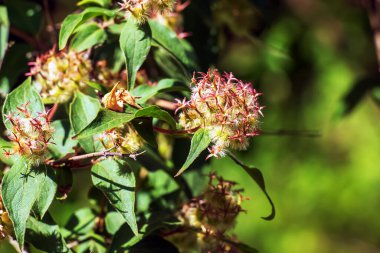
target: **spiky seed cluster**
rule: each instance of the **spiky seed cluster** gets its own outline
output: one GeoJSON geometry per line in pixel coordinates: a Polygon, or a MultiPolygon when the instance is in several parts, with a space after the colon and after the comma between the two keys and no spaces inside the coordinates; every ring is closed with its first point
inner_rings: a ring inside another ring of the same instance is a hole
{"type": "Polygon", "coordinates": [[[10,155],[17,154],[25,157],[33,164],[37,165],[46,159],[48,154],[48,145],[52,143],[51,140],[54,129],[51,125],[45,112],[40,112],[37,116],[33,116],[31,112],[28,109],[29,103],[17,107],[17,112],[12,112],[8,115],[5,115],[6,121],[10,121],[11,127],[8,137],[13,143],[12,151],[5,151],[4,154],[8,156],[10,155]]]}
{"type": "Polygon", "coordinates": [[[13,225],[6,210],[5,209],[1,195],[0,196],[0,239],[5,239],[8,235],[12,235],[13,233],[13,225]]]}
{"type": "Polygon", "coordinates": [[[86,88],[86,82],[90,80],[90,73],[92,69],[91,63],[86,53],[79,53],[71,51],[67,52],[63,51],[56,53],[54,48],[48,52],[38,57],[35,62],[30,63],[31,67],[29,75],[34,76],[36,86],[45,102],[50,103],[63,103],[70,100],[76,90],[86,88]]]}
{"type": "Polygon", "coordinates": [[[234,182],[225,180],[221,177],[219,177],[212,173],[210,177],[209,185],[203,194],[195,198],[190,202],[184,205],[178,214],[178,218],[182,223],[184,228],[188,228],[187,233],[183,233],[169,239],[174,243],[185,250],[182,252],[187,252],[189,245],[196,246],[200,252],[237,252],[233,247],[223,242],[222,238],[226,238],[228,230],[233,229],[238,214],[244,211],[241,206],[241,202],[245,199],[242,195],[240,190],[235,189],[236,183],[234,182]],[[184,248],[182,243],[187,243],[184,248]],[[183,238],[184,234],[187,239],[183,238]],[[197,230],[200,232],[195,232],[197,230]]]}
{"type": "Polygon", "coordinates": [[[120,10],[126,11],[127,18],[132,15],[136,18],[137,22],[141,23],[145,23],[149,17],[155,13],[163,13],[172,11],[173,7],[175,3],[175,0],[123,0],[120,4],[120,10]]]}
{"type": "Polygon", "coordinates": [[[111,129],[106,131],[97,137],[97,138],[103,145],[106,150],[107,150],[124,154],[134,154],[138,152],[143,146],[143,140],[131,124],[125,124],[120,127],[111,129]]]}
{"type": "Polygon", "coordinates": [[[193,130],[199,128],[204,128],[208,130],[211,138],[214,145],[209,150],[210,154],[208,158],[212,156],[218,157],[224,155],[226,150],[230,149],[235,150],[245,150],[249,145],[249,138],[258,134],[258,129],[259,119],[263,116],[262,111],[263,107],[259,104],[258,99],[261,94],[251,87],[251,83],[246,83],[234,77],[232,73],[222,75],[216,70],[210,70],[206,73],[201,73],[196,79],[195,75],[192,80],[193,87],[190,100],[186,102],[186,97],[183,101],[177,100],[177,110],[183,110],[179,116],[179,123],[185,130],[193,130]]]}

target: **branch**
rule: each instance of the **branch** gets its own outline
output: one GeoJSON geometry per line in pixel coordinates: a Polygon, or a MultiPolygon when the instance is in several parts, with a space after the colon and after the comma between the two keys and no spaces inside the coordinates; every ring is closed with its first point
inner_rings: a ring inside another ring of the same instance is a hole
{"type": "Polygon", "coordinates": [[[38,40],[37,39],[22,31],[14,27],[10,27],[10,33],[22,39],[26,42],[31,45],[35,48],[40,48],[40,44],[38,40]]]}
{"type": "Polygon", "coordinates": [[[308,130],[293,130],[279,129],[281,130],[270,131],[272,130],[267,130],[261,131],[261,134],[263,135],[267,135],[286,136],[297,136],[314,138],[317,137],[321,137],[321,135],[318,131],[308,130]]]}

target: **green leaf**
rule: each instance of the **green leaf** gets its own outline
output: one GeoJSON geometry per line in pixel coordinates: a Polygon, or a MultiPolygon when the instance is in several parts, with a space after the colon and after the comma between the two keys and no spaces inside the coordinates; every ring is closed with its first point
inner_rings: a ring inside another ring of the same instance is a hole
{"type": "Polygon", "coordinates": [[[106,109],[101,109],[98,114],[96,118],[85,128],[77,134],[77,135],[73,137],[79,139],[87,138],[90,136],[94,136],[94,135],[119,126],[130,121],[134,118],[134,114],[120,113],[106,109]]]}
{"type": "Polygon", "coordinates": [[[77,5],[80,6],[88,4],[93,4],[98,5],[102,7],[106,7],[110,5],[111,1],[109,0],[83,0],[79,2],[78,1],[77,5]]]}
{"type": "Polygon", "coordinates": [[[65,48],[70,36],[72,35],[77,27],[84,22],[94,17],[99,16],[105,16],[112,17],[115,15],[115,11],[109,10],[104,8],[96,7],[90,7],[85,9],[82,13],[76,14],[71,14],[66,17],[63,22],[61,28],[59,36],[59,48],[61,51],[64,47],[65,48]]]}
{"type": "Polygon", "coordinates": [[[105,31],[105,30],[100,27],[95,23],[90,23],[88,24],[84,24],[77,29],[74,37],[72,38],[70,47],[74,50],[78,52],[80,52],[99,44],[101,44],[107,39],[107,35],[105,31]]]}
{"type": "Polygon", "coordinates": [[[144,85],[140,85],[131,91],[132,95],[136,97],[142,97],[137,100],[138,104],[143,104],[145,103],[151,98],[155,96],[160,93],[166,92],[181,91],[189,91],[189,90],[188,86],[184,85],[184,83],[174,79],[162,79],[154,86],[144,85]]]}
{"type": "Polygon", "coordinates": [[[112,235],[116,233],[125,222],[125,220],[122,215],[118,212],[108,212],[105,218],[105,223],[107,232],[112,235]]]}
{"type": "Polygon", "coordinates": [[[69,38],[74,31],[77,26],[82,22],[83,16],[82,14],[69,14],[64,20],[61,26],[59,37],[59,49],[62,50],[66,45],[69,38]]]}
{"type": "Polygon", "coordinates": [[[28,54],[33,50],[31,46],[27,44],[17,43],[10,47],[9,47],[5,54],[3,61],[7,63],[2,65],[0,71],[0,91],[7,93],[10,91],[11,87],[15,86],[15,84],[19,78],[21,74],[24,74],[28,69],[27,62],[28,64],[28,54]]]}
{"type": "Polygon", "coordinates": [[[189,49],[188,44],[183,44],[179,38],[177,37],[176,33],[169,28],[153,20],[148,21],[152,31],[153,46],[157,46],[165,50],[171,54],[176,60],[183,64],[186,70],[184,71],[193,71],[198,67],[194,64],[194,60],[191,59],[191,55],[188,52],[189,49]]]}
{"type": "Polygon", "coordinates": [[[65,238],[69,238],[72,239],[78,236],[87,234],[95,227],[97,214],[92,209],[88,208],[83,208],[74,212],[70,217],[65,226],[65,230],[63,231],[64,235],[65,238]]]}
{"type": "Polygon", "coordinates": [[[43,11],[41,5],[38,4],[31,1],[20,0],[14,1],[16,0],[5,0],[5,4],[8,10],[9,19],[12,26],[24,32],[35,35],[39,33],[42,27],[43,21],[43,11]]]}
{"type": "Polygon", "coordinates": [[[129,225],[135,235],[139,234],[134,210],[135,200],[135,177],[133,171],[125,160],[108,158],[96,164],[92,168],[92,178],[93,184],[103,192],[116,210],[121,213],[121,214],[129,225]]]}
{"type": "Polygon", "coordinates": [[[5,52],[8,46],[9,25],[8,14],[7,10],[5,6],[0,6],[0,68],[1,68],[3,57],[4,59],[5,52]]]}
{"type": "Polygon", "coordinates": [[[44,184],[46,177],[46,166],[36,168],[32,167],[23,159],[19,159],[5,175],[2,184],[2,196],[5,207],[13,223],[15,235],[21,249],[23,247],[26,227],[26,223],[33,205],[38,197],[40,191],[44,184]]]}
{"type": "Polygon", "coordinates": [[[179,61],[174,58],[170,53],[165,50],[161,48],[157,48],[157,49],[153,51],[153,56],[155,61],[161,70],[169,77],[180,80],[185,83],[189,83],[191,79],[191,76],[190,76],[188,71],[184,69],[184,68],[179,61]]]}
{"type": "Polygon", "coordinates": [[[147,117],[154,118],[164,121],[167,123],[174,129],[176,128],[176,123],[172,116],[166,111],[156,106],[149,106],[139,110],[135,113],[135,118],[143,117],[147,117]]]}
{"type": "Polygon", "coordinates": [[[41,98],[37,91],[32,87],[31,82],[31,78],[28,78],[18,87],[10,93],[8,94],[4,103],[2,112],[3,114],[3,121],[7,129],[10,130],[12,126],[10,122],[6,120],[5,115],[19,111],[16,108],[24,104],[29,103],[28,109],[32,116],[33,117],[38,116],[38,113],[44,112],[44,106],[42,102],[41,98]]]}
{"type": "Polygon", "coordinates": [[[144,62],[150,50],[151,44],[151,40],[152,34],[148,23],[140,25],[133,19],[129,19],[126,23],[121,33],[120,40],[120,47],[124,54],[127,70],[127,75],[129,87],[131,90],[134,86],[137,72],[141,66],[144,62]]]}
{"type": "Polygon", "coordinates": [[[104,94],[106,94],[108,91],[105,87],[100,84],[96,82],[90,81],[86,81],[86,84],[95,90],[97,90],[103,93],[104,94]]]}
{"type": "Polygon", "coordinates": [[[57,190],[57,180],[55,172],[52,167],[47,167],[46,165],[42,165],[42,166],[46,166],[46,175],[45,179],[43,183],[40,187],[38,196],[33,206],[32,210],[39,219],[42,219],[53,201],[57,190]]]}
{"type": "Polygon", "coordinates": [[[176,123],[169,113],[163,110],[156,106],[149,106],[138,110],[134,113],[121,113],[113,111],[106,109],[101,109],[97,117],[84,129],[77,134],[74,138],[80,139],[87,138],[94,135],[119,126],[129,122],[136,118],[145,117],[156,118],[164,121],[168,123],[171,127],[175,128],[176,123]]]}
{"type": "Polygon", "coordinates": [[[30,243],[35,247],[40,250],[42,250],[51,253],[60,253],[71,252],[66,243],[62,235],[58,225],[57,226],[50,215],[46,215],[42,221],[39,221],[30,216],[27,222],[26,233],[26,241],[30,243]]]}
{"type": "Polygon", "coordinates": [[[58,120],[53,122],[52,123],[52,127],[53,126],[55,130],[52,137],[54,144],[50,144],[48,147],[51,154],[52,154],[55,159],[59,159],[65,156],[66,154],[74,152],[74,148],[77,144],[77,141],[71,138],[74,134],[74,130],[70,128],[70,122],[67,120],[58,120]]]}
{"type": "MultiPolygon", "coordinates": [[[[6,155],[1,154],[0,157],[0,161],[8,165],[12,165],[15,161],[17,158],[17,156],[13,155],[9,157],[4,156],[6,155]]],[[[0,150],[2,151],[10,151],[13,144],[10,142],[6,141],[0,137],[0,150]]]]}
{"type": "Polygon", "coordinates": [[[135,236],[128,224],[123,224],[115,234],[112,241],[109,252],[111,253],[120,252],[130,252],[126,250],[128,249],[143,239],[143,235],[139,234],[135,236]]]}
{"type": "MultiPolygon", "coordinates": [[[[75,133],[78,133],[92,122],[96,117],[98,113],[101,106],[99,100],[86,95],[80,92],[77,92],[70,106],[69,111],[69,115],[71,126],[75,133]]],[[[88,153],[95,152],[97,149],[97,144],[93,137],[90,136],[87,138],[79,141],[79,143],[84,150],[88,153]]]]}
{"type": "Polygon", "coordinates": [[[240,160],[231,153],[228,153],[229,157],[237,164],[243,168],[248,174],[256,183],[264,193],[268,200],[271,206],[271,213],[270,215],[266,217],[261,217],[266,220],[270,220],[274,219],[275,215],[275,207],[273,202],[266,190],[265,181],[262,172],[258,169],[252,166],[249,166],[240,161],[240,160]]]}
{"type": "Polygon", "coordinates": [[[174,177],[176,177],[183,173],[195,160],[210,144],[211,140],[208,130],[204,129],[205,128],[200,128],[200,129],[196,131],[192,138],[191,143],[190,150],[187,158],[184,164],[174,177]]]}

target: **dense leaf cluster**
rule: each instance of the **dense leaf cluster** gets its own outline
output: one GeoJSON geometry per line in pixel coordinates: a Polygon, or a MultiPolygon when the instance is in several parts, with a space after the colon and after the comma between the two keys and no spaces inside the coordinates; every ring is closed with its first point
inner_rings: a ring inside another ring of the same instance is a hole
{"type": "MultiPolygon", "coordinates": [[[[210,128],[185,129],[177,123],[175,98],[183,99],[191,94],[191,73],[199,70],[193,49],[189,43],[176,33],[176,29],[158,19],[156,15],[148,16],[146,22],[141,22],[132,15],[125,15],[124,9],[108,0],[83,0],[77,3],[81,10],[67,16],[60,27],[57,48],[34,61],[34,68],[28,71],[23,53],[29,50],[27,46],[35,46],[39,54],[43,54],[40,43],[25,45],[17,44],[7,49],[9,25],[22,27],[28,35],[37,33],[35,24],[41,25],[41,6],[27,1],[23,7],[34,11],[32,16],[18,16],[12,0],[0,8],[0,33],[8,36],[0,36],[1,80],[0,88],[6,94],[2,107],[2,122],[10,139],[0,138],[0,145],[2,149],[1,162],[5,164],[1,192],[4,209],[12,222],[13,231],[8,235],[16,239],[21,249],[26,243],[46,252],[178,252],[179,247],[185,252],[191,252],[191,246],[184,249],[170,239],[175,234],[195,230],[203,244],[216,243],[219,252],[257,252],[226,234],[223,229],[217,232],[203,231],[204,226],[185,226],[176,214],[199,193],[207,176],[203,174],[204,152],[215,138],[210,136],[210,128]],[[57,226],[49,209],[54,201],[64,201],[69,196],[75,175],[74,170],[90,170],[92,185],[89,190],[87,207],[74,211],[65,226],[57,226]],[[46,145],[42,151],[29,142],[25,131],[15,132],[13,120],[17,117],[17,122],[30,122],[30,135],[46,125],[37,124],[38,117],[43,117],[51,132],[51,136],[42,136],[37,144],[46,145]],[[132,149],[127,148],[135,139],[126,135],[133,132],[142,144],[132,149]],[[31,76],[19,85],[14,85],[19,76],[28,72],[31,76]],[[23,147],[18,144],[18,133],[23,139],[23,147]],[[186,154],[180,149],[178,145],[185,146],[186,154]],[[11,64],[22,67],[10,69],[11,64]],[[104,136],[111,139],[107,145],[104,136]],[[86,58],[76,62],[78,56],[86,58]],[[28,152],[35,152],[32,159],[28,152]],[[184,140],[191,138],[191,144],[184,140]],[[182,173],[192,167],[188,173],[182,173]],[[27,113],[19,114],[24,109],[27,113]]],[[[273,206],[267,193],[261,172],[240,162],[231,152],[227,154],[243,168],[242,173],[248,173],[264,192],[273,206]]],[[[230,228],[241,209],[240,202],[235,202],[237,212],[228,220],[230,228]]],[[[225,194],[218,194],[218,203],[231,203],[225,194]]],[[[201,216],[206,205],[200,204],[196,214],[201,216]]],[[[207,191],[197,199],[202,203],[202,196],[208,196],[207,191]]],[[[214,217],[223,217],[222,213],[213,213],[214,217]]],[[[237,108],[245,103],[231,103],[237,108]]],[[[272,213],[267,219],[274,218],[274,207],[272,213]]],[[[226,209],[219,206],[212,211],[226,209]]],[[[223,227],[223,219],[217,227],[223,227]]],[[[237,115],[235,121],[242,120],[237,115]]]]}

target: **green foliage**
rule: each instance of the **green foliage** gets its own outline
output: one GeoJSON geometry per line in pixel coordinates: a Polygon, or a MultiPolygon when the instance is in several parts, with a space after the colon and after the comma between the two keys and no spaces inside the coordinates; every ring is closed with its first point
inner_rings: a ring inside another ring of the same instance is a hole
{"type": "Polygon", "coordinates": [[[53,220],[50,215],[46,215],[42,221],[40,221],[30,216],[27,222],[26,233],[26,240],[38,249],[48,252],[55,253],[65,253],[72,252],[68,247],[61,233],[59,226],[53,220]]]}
{"type": "Polygon", "coordinates": [[[187,71],[196,69],[193,59],[190,58],[187,49],[181,41],[176,35],[175,33],[166,27],[158,23],[157,21],[149,20],[149,24],[152,31],[153,46],[156,46],[163,49],[172,55],[178,63],[180,63],[183,67],[184,74],[188,74],[187,71]]]}
{"type": "Polygon", "coordinates": [[[202,129],[197,130],[192,138],[191,143],[189,154],[181,168],[177,173],[176,176],[178,176],[184,172],[195,160],[210,144],[211,143],[211,139],[209,133],[206,129],[200,128],[202,129]]]}
{"type": "Polygon", "coordinates": [[[175,128],[175,121],[170,115],[170,114],[156,106],[149,106],[144,108],[137,110],[133,113],[120,113],[105,109],[101,109],[98,114],[96,118],[86,127],[75,136],[74,137],[78,139],[83,139],[116,127],[129,122],[136,118],[144,117],[148,117],[155,118],[162,120],[171,125],[171,127],[175,128]]]}
{"type": "Polygon", "coordinates": [[[70,48],[76,51],[80,52],[90,48],[96,45],[101,44],[107,39],[107,35],[105,31],[105,30],[100,27],[95,23],[87,23],[82,25],[76,29],[76,32],[71,41],[70,48]]]}
{"type": "Polygon", "coordinates": [[[135,204],[135,186],[136,186],[134,173],[126,161],[108,158],[109,159],[104,160],[93,166],[91,171],[93,184],[98,188],[103,191],[107,198],[117,211],[123,216],[135,235],[139,234],[137,225],[134,208],[135,204]]]}
{"type": "MultiPolygon", "coordinates": [[[[237,212],[230,217],[225,213],[219,213],[232,224],[242,210],[240,190],[233,192],[237,199],[229,199],[223,194],[216,199],[209,193],[218,188],[206,183],[216,174],[206,176],[209,168],[206,161],[203,155],[209,146],[217,142],[202,121],[204,109],[190,103],[187,97],[214,98],[221,111],[229,105],[228,101],[240,100],[242,112],[247,112],[246,102],[237,96],[233,88],[225,92],[228,96],[219,101],[215,93],[190,84],[197,81],[190,76],[199,70],[198,57],[204,57],[184,37],[184,21],[188,20],[180,10],[186,6],[175,2],[172,10],[159,1],[155,1],[148,6],[130,5],[108,0],[82,0],[75,3],[80,9],[65,16],[59,28],[54,9],[63,2],[44,1],[40,4],[34,1],[20,0],[8,0],[0,9],[0,103],[2,107],[0,146],[6,152],[0,156],[2,175],[2,196],[0,233],[15,237],[21,249],[26,244],[32,248],[47,252],[126,252],[167,253],[182,252],[184,242],[186,251],[218,252],[226,245],[239,252],[256,253],[256,249],[239,242],[224,230],[204,231],[199,214],[208,202],[235,204],[237,212]],[[67,89],[74,95],[70,101],[59,104],[43,104],[54,94],[67,89]],[[65,62],[64,56],[72,54],[78,56],[78,62],[65,62]],[[177,111],[191,105],[197,117],[184,110],[177,116],[177,111]],[[41,93],[49,78],[54,88],[41,93]],[[35,137],[45,130],[50,132],[38,142],[35,137]],[[15,124],[9,116],[13,114],[17,117],[25,117],[15,124]],[[35,145],[46,153],[33,153],[35,145]],[[30,113],[19,113],[26,104],[30,113]],[[28,152],[42,159],[33,160],[28,152]],[[5,224],[7,213],[12,224],[5,224]],[[185,117],[191,128],[182,124],[185,117]],[[32,76],[19,84],[25,75],[32,76]],[[31,122],[27,129],[22,122],[31,122]],[[202,205],[196,207],[194,203],[199,200],[202,205]],[[42,54],[51,49],[49,56],[42,54]],[[25,142],[19,142],[20,135],[25,142]],[[58,56],[63,58],[57,63],[58,56]]],[[[272,206],[272,214],[263,219],[272,220],[275,214],[274,204],[268,194],[262,173],[257,168],[247,166],[231,154],[231,158],[243,168],[264,193],[272,206]]],[[[254,135],[244,129],[243,133],[227,134],[230,139],[254,135]]],[[[201,38],[204,49],[215,38],[201,38]]],[[[210,51],[217,52],[218,48],[210,45],[210,51]]],[[[203,63],[203,67],[213,66],[212,62],[203,63]]],[[[243,114],[236,121],[246,120],[243,114]]],[[[214,117],[227,117],[221,113],[214,117]]],[[[214,26],[214,33],[220,27],[214,26]]]]}
{"type": "Polygon", "coordinates": [[[31,166],[25,159],[18,159],[16,163],[12,167],[8,173],[4,177],[2,183],[2,196],[5,207],[8,212],[14,226],[15,236],[21,248],[24,244],[25,232],[27,220],[34,204],[36,208],[41,217],[46,210],[46,206],[50,205],[49,200],[52,201],[51,194],[52,190],[47,188],[53,187],[49,181],[51,180],[47,172],[47,167],[43,165],[39,167],[31,166]],[[40,199],[41,193],[43,197],[48,197],[48,200],[40,199]],[[46,188],[45,184],[48,185],[46,188]]]}
{"type": "Polygon", "coordinates": [[[4,6],[0,6],[0,67],[1,69],[1,64],[4,57],[5,52],[7,48],[8,37],[9,29],[9,22],[7,10],[4,6]]]}
{"type": "Polygon", "coordinates": [[[120,47],[124,54],[127,70],[127,82],[130,88],[133,89],[135,82],[137,72],[141,66],[144,62],[150,50],[152,33],[148,24],[140,25],[132,19],[127,21],[123,28],[121,32],[120,39],[120,47]]]}
{"type": "Polygon", "coordinates": [[[113,17],[115,14],[115,12],[104,8],[96,7],[89,7],[79,14],[71,14],[66,17],[62,24],[59,37],[59,50],[64,49],[71,35],[77,31],[78,31],[78,27],[86,21],[92,18],[99,16],[103,16],[113,17]]]}
{"type": "Polygon", "coordinates": [[[32,87],[31,82],[31,78],[28,78],[16,89],[10,93],[8,95],[5,101],[2,109],[3,121],[8,130],[11,130],[11,123],[6,120],[6,115],[17,112],[18,111],[17,107],[29,103],[30,110],[31,116],[38,116],[38,113],[44,112],[44,107],[41,98],[36,90],[32,87]]]}
{"type": "MultiPolygon", "coordinates": [[[[70,121],[72,129],[73,129],[74,133],[78,133],[91,123],[96,117],[100,109],[100,104],[98,100],[82,93],[78,92],[70,105],[69,114],[70,121]]],[[[79,143],[83,149],[87,152],[94,152],[97,148],[97,143],[92,136],[85,139],[79,140],[79,143]]]]}
{"type": "Polygon", "coordinates": [[[187,91],[189,90],[188,86],[185,85],[181,82],[177,80],[173,79],[163,79],[158,82],[156,86],[142,85],[140,85],[131,91],[134,96],[139,97],[138,102],[142,104],[146,103],[148,100],[156,96],[161,93],[171,92],[178,91],[187,91]]]}

